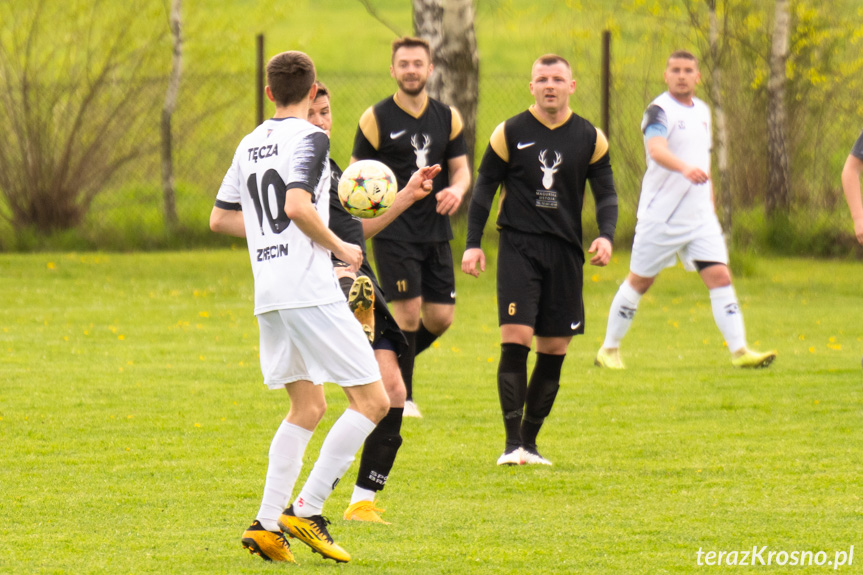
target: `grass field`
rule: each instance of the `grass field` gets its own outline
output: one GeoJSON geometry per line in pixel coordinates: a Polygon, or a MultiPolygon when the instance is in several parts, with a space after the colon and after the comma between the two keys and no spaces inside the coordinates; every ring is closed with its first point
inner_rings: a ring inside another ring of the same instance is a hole
{"type": "MultiPolygon", "coordinates": [[[[695,275],[668,269],[643,301],[624,349],[629,369],[615,374],[592,367],[592,357],[602,338],[607,308],[629,261],[623,253],[606,269],[586,268],[587,334],[572,343],[556,407],[540,437],[540,449],[555,465],[550,468],[497,468],[494,463],[504,444],[494,381],[498,351],[493,269],[479,280],[460,275],[456,322],[450,332],[418,361],[416,398],[426,417],[404,423],[404,446],[380,502],[391,527],[342,522],[356,470],[353,466],[327,505],[334,535],[355,557],[341,568],[294,544],[302,573],[543,573],[638,574],[698,572],[696,551],[742,550],[765,546],[774,551],[825,551],[829,558],[855,544],[858,557],[841,572],[859,572],[863,557],[861,390],[860,265],[850,262],[750,258],[736,284],[753,346],[778,349],[779,360],[767,371],[734,371],[712,320],[708,298],[695,275]]],[[[288,407],[286,394],[265,390],[260,377],[247,252],[240,249],[205,252],[140,254],[73,253],[0,256],[0,573],[274,573],[293,568],[266,564],[241,550],[239,536],[257,511],[271,436],[288,407]]],[[[327,391],[331,409],[307,452],[307,462],[316,455],[323,435],[346,404],[332,385],[327,391]]],[[[769,573],[831,572],[834,567],[781,567],[772,565],[769,573]]],[[[737,567],[735,573],[763,572],[764,568],[737,567]]]]}

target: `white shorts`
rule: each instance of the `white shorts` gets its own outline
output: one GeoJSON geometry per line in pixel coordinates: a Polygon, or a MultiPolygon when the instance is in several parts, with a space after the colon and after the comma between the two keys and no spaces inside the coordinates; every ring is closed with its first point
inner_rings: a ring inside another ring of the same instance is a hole
{"type": "Polygon", "coordinates": [[[638,222],[636,226],[630,265],[630,272],[643,277],[656,277],[663,268],[675,266],[678,256],[687,271],[696,271],[695,261],[728,263],[728,252],[719,222],[714,218],[705,221],[696,227],[690,225],[677,226],[663,222],[638,222]]]}
{"type": "Polygon", "coordinates": [[[260,331],[260,358],[264,382],[270,389],[278,389],[293,381],[308,380],[318,385],[328,382],[347,387],[369,384],[382,379],[373,351],[363,330],[345,302],[341,301],[319,306],[271,311],[257,315],[260,331]]]}

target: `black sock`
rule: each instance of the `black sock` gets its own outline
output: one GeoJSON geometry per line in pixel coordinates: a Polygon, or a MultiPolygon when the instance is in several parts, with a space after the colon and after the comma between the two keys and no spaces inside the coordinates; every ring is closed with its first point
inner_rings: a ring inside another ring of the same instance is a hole
{"type": "Polygon", "coordinates": [[[543,424],[544,420],[550,413],[559,389],[560,374],[565,355],[553,355],[541,353],[536,353],[537,358],[527,390],[524,418],[521,425],[521,434],[524,447],[536,453],[536,438],[543,424]]]}
{"type": "Polygon", "coordinates": [[[501,348],[501,355],[498,370],[498,386],[499,398],[503,415],[506,435],[506,453],[521,446],[521,424],[527,389],[527,359],[530,348],[515,343],[502,343],[501,348]]]}
{"type": "Polygon", "coordinates": [[[388,413],[378,424],[365,441],[359,467],[356,485],[362,488],[377,492],[383,489],[389,474],[393,466],[398,450],[402,443],[400,432],[403,414],[403,408],[395,408],[391,407],[388,413]]]}
{"type": "Polygon", "coordinates": [[[400,370],[405,384],[406,392],[406,400],[412,401],[412,386],[415,357],[416,341],[417,331],[412,331],[402,330],[406,338],[408,345],[401,355],[398,359],[400,370]]]}
{"type": "Polygon", "coordinates": [[[416,336],[416,344],[415,355],[418,355],[432,345],[432,344],[439,336],[429,331],[421,321],[416,336]]]}

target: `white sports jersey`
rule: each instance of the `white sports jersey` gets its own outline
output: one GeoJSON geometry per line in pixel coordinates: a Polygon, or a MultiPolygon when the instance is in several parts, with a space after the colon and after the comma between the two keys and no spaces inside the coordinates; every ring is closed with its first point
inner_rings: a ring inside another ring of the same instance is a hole
{"type": "Polygon", "coordinates": [[[334,273],[329,250],[311,241],[284,213],[286,189],[300,188],[309,192],[316,209],[326,226],[329,219],[329,189],[330,185],[329,140],[323,131],[301,118],[268,119],[240,142],[217,196],[216,206],[225,209],[242,209],[255,286],[255,315],[274,310],[315,306],[345,300],[334,273]]]}
{"type": "MultiPolygon", "coordinates": [[[[647,169],[643,179],[637,215],[638,220],[670,222],[694,227],[704,220],[716,218],[711,198],[711,183],[695,184],[686,179],[681,173],[668,170],[658,164],[647,155],[647,169]]],[[[711,116],[709,107],[701,100],[693,98],[693,106],[684,106],[665,91],[649,105],[642,122],[642,132],[651,124],[665,125],[669,151],[688,164],[697,166],[705,172],[710,174],[712,139],[711,116]]]]}

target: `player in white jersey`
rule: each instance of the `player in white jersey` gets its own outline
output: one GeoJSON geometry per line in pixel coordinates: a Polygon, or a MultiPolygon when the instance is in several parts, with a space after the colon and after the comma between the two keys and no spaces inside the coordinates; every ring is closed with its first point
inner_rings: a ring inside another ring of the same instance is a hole
{"type": "Polygon", "coordinates": [[[595,359],[596,365],[614,369],[625,368],[619,353],[620,343],[631,325],[639,302],[663,268],[673,266],[679,256],[687,270],[698,270],[709,291],[714,319],[732,355],[732,364],[737,367],[766,367],[777,357],[774,351],[762,353],[749,349],[746,342],[744,322],[728,269],[728,256],[721,228],[715,213],[710,177],[711,123],[709,107],[693,95],[700,78],[697,60],[689,51],[675,51],[668,59],[664,77],[668,90],[653,101],[646,110],[642,123],[648,164],[642,185],[629,273],[611,303],[605,340],[595,359]]]}
{"type": "Polygon", "coordinates": [[[295,561],[282,531],[301,540],[323,556],[341,562],[350,561],[350,555],[332,540],[321,512],[323,504],[354,459],[355,454],[390,406],[373,353],[364,333],[347,306],[332,267],[331,253],[357,270],[363,259],[361,247],[342,241],[328,229],[330,173],[328,136],[305,120],[316,93],[314,64],[303,52],[285,52],[272,57],[267,66],[267,95],[276,105],[276,114],[242,140],[221,186],[209,222],[213,231],[247,238],[255,286],[255,310],[260,328],[260,356],[265,385],[288,390],[291,408],[272,440],[262,502],[256,519],[242,535],[243,546],[267,560],[295,561]],[[323,382],[334,382],[342,387],[350,404],[325,437],[318,459],[293,504],[288,505],[307,444],[326,410],[323,382]]]}
{"type": "Polygon", "coordinates": [[[863,198],[861,198],[861,175],[863,175],[863,132],[860,133],[846,160],[841,175],[844,194],[853,220],[855,235],[859,243],[863,246],[863,198]]]}
{"type": "Polygon", "coordinates": [[[854,224],[855,235],[859,243],[863,245],[863,199],[861,199],[861,175],[863,175],[863,132],[862,132],[853,146],[846,160],[841,176],[844,192],[854,224]]]}

